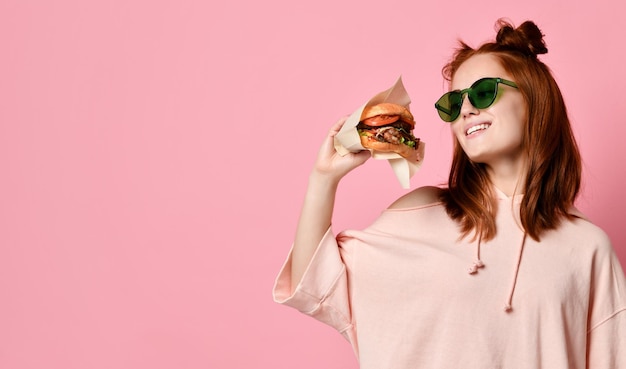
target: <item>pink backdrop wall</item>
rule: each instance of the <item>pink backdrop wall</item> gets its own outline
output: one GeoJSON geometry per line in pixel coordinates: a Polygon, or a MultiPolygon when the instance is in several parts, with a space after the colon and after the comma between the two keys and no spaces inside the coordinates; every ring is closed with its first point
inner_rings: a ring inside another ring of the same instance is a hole
{"type": "MultiPolygon", "coordinates": [[[[432,104],[445,88],[439,72],[459,36],[474,45],[494,36],[493,25],[498,17],[508,17],[517,24],[532,18],[543,28],[550,53],[543,58],[552,68],[566,98],[585,162],[585,184],[578,206],[611,235],[622,262],[626,264],[626,234],[623,229],[626,143],[624,100],[626,52],[622,2],[605,0],[589,2],[532,0],[509,6],[500,1],[384,1],[350,1],[322,0],[306,3],[283,0],[229,2],[174,0],[41,1],[2,0],[0,8],[0,367],[9,369],[200,368],[357,368],[350,347],[336,332],[296,312],[271,302],[271,287],[290,245],[307,177],[318,146],[330,124],[403,76],[418,123],[416,133],[428,143],[425,166],[412,181],[412,187],[445,181],[451,148],[448,127],[439,122],[432,104]]],[[[403,191],[386,163],[370,161],[342,183],[336,210],[335,228],[363,227],[403,191]]]]}

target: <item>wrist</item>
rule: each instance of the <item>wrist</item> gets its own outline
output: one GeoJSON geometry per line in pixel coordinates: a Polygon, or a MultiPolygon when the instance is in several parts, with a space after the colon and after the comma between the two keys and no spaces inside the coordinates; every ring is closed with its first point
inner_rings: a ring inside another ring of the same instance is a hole
{"type": "Polygon", "coordinates": [[[319,173],[314,171],[310,174],[308,186],[307,191],[307,197],[312,198],[317,202],[323,203],[327,200],[333,201],[336,194],[340,178],[336,178],[332,176],[327,173],[319,173]]]}
{"type": "Polygon", "coordinates": [[[314,169],[309,176],[309,186],[313,186],[317,188],[336,189],[342,177],[338,177],[330,173],[319,171],[314,169]]]}

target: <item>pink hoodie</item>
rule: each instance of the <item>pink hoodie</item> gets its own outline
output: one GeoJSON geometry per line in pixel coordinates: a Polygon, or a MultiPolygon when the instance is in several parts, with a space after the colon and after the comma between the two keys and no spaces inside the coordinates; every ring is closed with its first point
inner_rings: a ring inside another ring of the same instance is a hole
{"type": "Polygon", "coordinates": [[[626,280],[609,240],[603,231],[581,217],[573,221],[564,221],[558,230],[545,233],[539,243],[526,236],[519,225],[519,204],[522,197],[508,198],[500,193],[497,221],[498,236],[493,240],[480,243],[461,239],[457,224],[448,217],[442,204],[436,203],[423,207],[386,211],[369,227],[362,231],[351,230],[340,233],[335,239],[330,229],[321,242],[301,281],[291,294],[290,255],[278,276],[274,289],[275,301],[295,308],[337,329],[351,344],[363,369],[441,368],[550,368],[626,369],[626,280]]]}

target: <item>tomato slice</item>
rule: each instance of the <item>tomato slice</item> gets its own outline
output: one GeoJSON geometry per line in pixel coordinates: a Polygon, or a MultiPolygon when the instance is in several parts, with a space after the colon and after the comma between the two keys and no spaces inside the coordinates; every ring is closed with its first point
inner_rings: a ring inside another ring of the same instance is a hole
{"type": "Polygon", "coordinates": [[[397,115],[379,115],[363,120],[363,123],[369,126],[375,126],[373,127],[381,126],[389,124],[396,122],[399,118],[399,116],[397,115]]]}

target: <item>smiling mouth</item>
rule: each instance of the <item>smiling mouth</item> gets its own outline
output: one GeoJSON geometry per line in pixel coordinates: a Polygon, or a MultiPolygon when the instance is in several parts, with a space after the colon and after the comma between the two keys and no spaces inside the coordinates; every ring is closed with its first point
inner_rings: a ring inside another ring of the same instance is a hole
{"type": "Polygon", "coordinates": [[[484,130],[488,128],[489,128],[490,124],[484,123],[485,124],[480,124],[470,127],[466,132],[466,136],[468,136],[476,132],[484,130]]]}

